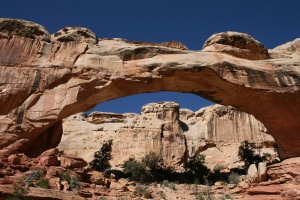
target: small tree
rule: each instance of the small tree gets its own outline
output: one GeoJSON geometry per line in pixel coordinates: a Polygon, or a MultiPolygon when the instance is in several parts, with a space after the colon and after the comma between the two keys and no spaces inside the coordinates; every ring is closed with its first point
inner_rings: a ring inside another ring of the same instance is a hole
{"type": "Polygon", "coordinates": [[[70,169],[65,170],[67,171],[61,173],[60,176],[62,180],[67,181],[70,185],[72,189],[80,190],[80,188],[81,184],[79,180],[76,176],[72,175],[70,175],[74,172],[70,169]]]}
{"type": "Polygon", "coordinates": [[[40,180],[43,174],[43,171],[41,170],[34,170],[26,177],[25,181],[28,186],[31,187],[33,186],[33,181],[35,181],[40,180]]]}
{"type": "Polygon", "coordinates": [[[260,155],[255,152],[257,148],[255,143],[246,141],[243,141],[239,147],[238,155],[241,160],[245,162],[245,167],[248,168],[251,164],[256,163],[256,164],[262,161],[262,159],[260,155]]]}
{"type": "Polygon", "coordinates": [[[105,141],[100,150],[95,152],[94,155],[94,160],[90,162],[90,166],[98,171],[103,171],[111,167],[109,163],[109,161],[111,158],[112,144],[112,140],[107,140],[109,141],[105,141]]]}
{"type": "Polygon", "coordinates": [[[130,179],[132,180],[144,182],[146,181],[147,173],[145,164],[134,160],[135,159],[130,159],[124,163],[124,173],[125,175],[129,175],[130,179]]]}
{"type": "Polygon", "coordinates": [[[206,178],[207,179],[210,173],[210,170],[204,165],[205,159],[206,156],[200,153],[196,153],[190,160],[187,164],[186,167],[188,167],[194,175],[195,180],[199,181],[200,179],[203,183],[204,182],[206,178]]]}
{"type": "Polygon", "coordinates": [[[26,184],[22,181],[19,181],[19,182],[13,185],[14,192],[5,199],[10,200],[30,200],[32,199],[25,196],[28,194],[29,190],[29,188],[24,185],[26,184]]]}
{"type": "Polygon", "coordinates": [[[153,152],[148,153],[150,154],[146,154],[144,158],[142,158],[142,162],[148,167],[152,170],[158,170],[160,167],[161,159],[153,152]]]}

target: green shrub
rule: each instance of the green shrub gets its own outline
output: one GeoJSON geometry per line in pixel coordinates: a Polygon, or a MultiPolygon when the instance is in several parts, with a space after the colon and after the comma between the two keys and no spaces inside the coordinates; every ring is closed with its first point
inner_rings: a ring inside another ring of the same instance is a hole
{"type": "Polygon", "coordinates": [[[238,155],[241,160],[245,162],[245,164],[246,170],[251,164],[255,163],[258,163],[262,161],[262,159],[260,155],[256,154],[256,149],[258,149],[255,143],[246,141],[243,141],[239,147],[238,154],[238,155]]]}
{"type": "Polygon", "coordinates": [[[154,152],[150,152],[150,153],[145,155],[145,156],[142,160],[143,163],[152,170],[157,170],[161,167],[159,165],[161,161],[161,160],[154,152]]]}
{"type": "Polygon", "coordinates": [[[213,198],[209,191],[203,191],[195,193],[195,199],[198,200],[213,200],[213,198]]]}
{"type": "Polygon", "coordinates": [[[31,198],[26,197],[26,193],[27,195],[29,191],[29,188],[24,185],[26,184],[22,181],[19,181],[19,182],[13,185],[13,191],[12,195],[7,195],[9,196],[5,199],[8,200],[31,200],[31,198]]]}
{"type": "Polygon", "coordinates": [[[169,181],[167,180],[163,180],[162,185],[164,187],[169,187],[169,181]]]}
{"type": "Polygon", "coordinates": [[[37,186],[41,188],[50,189],[50,185],[48,180],[46,179],[40,179],[39,181],[38,179],[37,186]]]}
{"type": "Polygon", "coordinates": [[[66,171],[61,173],[60,175],[61,179],[68,182],[69,184],[71,180],[71,176],[72,170],[71,169],[67,169],[66,171]]]}
{"type": "Polygon", "coordinates": [[[174,182],[171,182],[169,185],[170,189],[174,190],[175,192],[177,189],[175,185],[174,182]]]}
{"type": "Polygon", "coordinates": [[[140,194],[144,194],[148,193],[148,187],[146,186],[140,185],[136,187],[136,191],[140,194]]]}
{"type": "Polygon", "coordinates": [[[225,194],[225,198],[228,199],[233,199],[230,194],[225,194]]]}
{"type": "Polygon", "coordinates": [[[239,174],[235,172],[231,172],[228,177],[228,182],[232,184],[238,184],[240,182],[240,178],[239,174]]]}
{"type": "Polygon", "coordinates": [[[132,180],[139,181],[143,182],[146,181],[146,168],[145,164],[134,160],[135,159],[130,159],[124,163],[124,174],[130,176],[128,177],[132,180]]]}
{"type": "Polygon", "coordinates": [[[103,171],[111,167],[109,163],[109,161],[111,158],[112,144],[112,140],[107,140],[109,141],[105,141],[100,150],[95,152],[94,155],[94,160],[90,162],[90,166],[98,171],[103,171]]]}
{"type": "Polygon", "coordinates": [[[208,178],[210,174],[210,170],[204,165],[205,159],[206,156],[200,153],[197,153],[190,159],[186,165],[186,167],[190,169],[194,176],[194,180],[195,182],[197,178],[200,183],[200,181],[204,182],[204,177],[208,178]]]}
{"type": "Polygon", "coordinates": [[[81,184],[81,183],[77,177],[75,176],[71,176],[71,179],[69,185],[70,183],[71,188],[76,190],[80,190],[81,184]]]}
{"type": "Polygon", "coordinates": [[[79,190],[81,185],[81,184],[77,177],[76,176],[72,176],[72,174],[71,176],[72,170],[68,169],[66,171],[61,173],[60,175],[62,180],[66,181],[71,185],[69,186],[73,189],[79,190]]]}
{"type": "Polygon", "coordinates": [[[43,171],[41,170],[34,170],[26,177],[25,181],[26,183],[29,187],[33,186],[33,183],[31,183],[35,180],[37,180],[41,179],[42,174],[43,176],[43,171]]]}

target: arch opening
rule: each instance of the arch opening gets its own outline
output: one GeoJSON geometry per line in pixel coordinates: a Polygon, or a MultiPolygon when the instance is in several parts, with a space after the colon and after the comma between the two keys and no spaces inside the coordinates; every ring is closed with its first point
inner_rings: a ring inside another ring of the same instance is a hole
{"type": "Polygon", "coordinates": [[[195,112],[196,111],[203,107],[209,106],[215,104],[215,103],[196,95],[188,93],[170,92],[164,91],[160,91],[162,92],[149,93],[137,94],[112,100],[105,102],[100,103],[91,110],[85,112],[88,114],[95,111],[103,112],[124,113],[140,113],[143,106],[149,103],[164,102],[168,101],[177,102],[180,106],[180,108],[186,108],[191,110],[195,112]]]}

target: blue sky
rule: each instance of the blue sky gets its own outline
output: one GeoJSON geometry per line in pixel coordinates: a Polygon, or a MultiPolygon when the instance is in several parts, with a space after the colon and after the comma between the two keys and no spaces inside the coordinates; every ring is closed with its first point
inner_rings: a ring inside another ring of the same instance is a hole
{"type": "MultiPolygon", "coordinates": [[[[189,49],[200,50],[205,40],[213,34],[218,32],[229,31],[246,32],[261,42],[268,48],[272,48],[300,37],[300,0],[266,0],[262,1],[254,0],[250,1],[232,0],[225,1],[221,0],[202,1],[198,0],[172,1],[155,0],[149,1],[139,1],[135,0],[121,1],[94,1],[71,0],[73,1],[53,0],[49,1],[35,0],[20,1],[12,0],[7,1],[1,0],[1,12],[0,17],[7,18],[18,18],[36,22],[46,27],[49,32],[53,33],[62,28],[68,26],[80,26],[88,28],[94,32],[101,38],[107,37],[110,38],[116,37],[139,41],[160,42],[173,40],[183,42],[189,49]]],[[[186,94],[163,92],[158,93],[135,95],[99,104],[96,109],[100,111],[119,112],[140,112],[142,105],[150,102],[167,101],[176,101],[180,103],[181,107],[185,107],[195,111],[213,103],[191,94],[186,94]]]]}

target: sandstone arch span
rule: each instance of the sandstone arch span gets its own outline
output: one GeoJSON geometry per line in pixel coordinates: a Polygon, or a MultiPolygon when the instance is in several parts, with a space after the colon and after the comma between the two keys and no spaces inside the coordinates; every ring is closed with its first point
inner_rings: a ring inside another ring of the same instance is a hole
{"type": "Polygon", "coordinates": [[[228,32],[214,35],[205,42],[203,50],[199,51],[189,51],[182,43],[172,42],[158,44],[142,42],[134,42],[121,39],[99,39],[92,31],[82,28],[65,28],[51,36],[44,27],[34,23],[21,20],[0,19],[0,121],[0,146],[2,156],[17,151],[21,151],[33,156],[48,148],[55,146],[59,143],[61,135],[61,120],[69,115],[90,109],[98,103],[129,95],[149,92],[168,91],[192,93],[224,105],[231,105],[242,111],[252,114],[265,125],[278,143],[279,151],[282,158],[300,156],[300,126],[299,65],[300,39],[296,40],[268,51],[257,41],[248,35],[239,33],[228,32]]]}

